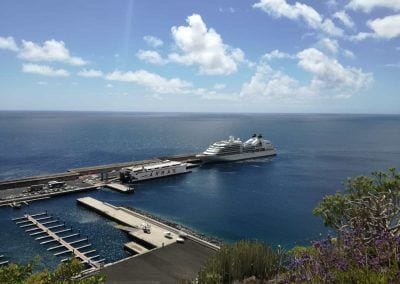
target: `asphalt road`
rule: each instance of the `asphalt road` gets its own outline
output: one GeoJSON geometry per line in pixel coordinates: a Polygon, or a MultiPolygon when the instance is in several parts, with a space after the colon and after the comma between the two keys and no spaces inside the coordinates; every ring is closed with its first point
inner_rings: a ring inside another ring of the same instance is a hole
{"type": "Polygon", "coordinates": [[[216,251],[191,240],[187,239],[184,244],[175,243],[139,256],[128,259],[103,269],[103,272],[106,276],[106,283],[117,283],[121,284],[134,283],[177,283],[183,280],[191,280],[195,278],[198,272],[204,263],[216,251]]]}

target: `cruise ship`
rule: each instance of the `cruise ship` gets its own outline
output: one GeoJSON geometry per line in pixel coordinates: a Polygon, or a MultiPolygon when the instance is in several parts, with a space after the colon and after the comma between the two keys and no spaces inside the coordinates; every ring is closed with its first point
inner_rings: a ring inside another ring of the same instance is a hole
{"type": "Polygon", "coordinates": [[[201,154],[195,156],[205,163],[214,162],[226,162],[258,158],[272,156],[276,156],[276,151],[274,147],[270,141],[263,139],[262,134],[258,135],[254,134],[252,137],[245,142],[243,142],[238,138],[236,139],[231,135],[228,140],[220,141],[214,143],[208,147],[206,151],[201,154]]]}
{"type": "Polygon", "coordinates": [[[187,164],[181,162],[166,160],[162,161],[153,163],[139,166],[127,167],[120,170],[120,180],[123,182],[135,182],[145,180],[165,177],[175,175],[191,172],[187,168],[187,164]]]}

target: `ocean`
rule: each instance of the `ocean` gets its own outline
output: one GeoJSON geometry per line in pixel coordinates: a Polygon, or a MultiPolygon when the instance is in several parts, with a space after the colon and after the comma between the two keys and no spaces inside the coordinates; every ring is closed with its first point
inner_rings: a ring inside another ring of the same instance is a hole
{"type": "Polygon", "coordinates": [[[25,262],[37,255],[41,255],[41,264],[53,267],[62,259],[54,256],[13,222],[11,218],[19,216],[25,211],[34,213],[46,210],[83,234],[88,236],[97,252],[109,262],[124,258],[123,243],[128,240],[126,234],[113,227],[115,223],[76,204],[76,199],[83,196],[91,196],[116,205],[125,205],[137,208],[228,242],[244,239],[255,239],[264,241],[274,246],[279,245],[290,248],[296,245],[308,245],[311,241],[329,233],[319,218],[312,215],[312,210],[325,195],[341,190],[348,176],[367,175],[376,170],[386,170],[391,167],[400,168],[400,115],[298,114],[205,114],[157,113],[65,112],[0,112],[0,180],[34,175],[59,172],[78,167],[129,161],[177,154],[201,152],[211,143],[233,135],[245,139],[255,133],[261,133],[277,147],[278,155],[273,158],[203,166],[195,169],[190,174],[139,183],[135,194],[127,195],[104,189],[99,191],[87,192],[34,202],[20,210],[9,208],[0,208],[0,253],[12,261],[25,262]]]}

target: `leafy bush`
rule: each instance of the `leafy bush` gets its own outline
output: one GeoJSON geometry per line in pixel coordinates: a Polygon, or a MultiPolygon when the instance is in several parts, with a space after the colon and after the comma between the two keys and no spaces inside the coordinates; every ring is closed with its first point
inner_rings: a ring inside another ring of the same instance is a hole
{"type": "Polygon", "coordinates": [[[258,279],[269,279],[279,273],[283,268],[284,253],[281,249],[275,250],[261,242],[251,241],[240,241],[236,243],[224,245],[218,252],[207,261],[204,267],[199,273],[198,282],[201,283],[231,283],[237,280],[241,281],[247,278],[254,276],[258,279]]]}
{"type": "Polygon", "coordinates": [[[78,275],[83,270],[84,266],[76,259],[72,259],[67,262],[60,264],[54,272],[50,272],[46,270],[35,272],[35,268],[37,263],[37,259],[26,265],[11,264],[0,267],[0,283],[5,284],[38,284],[36,283],[45,284],[56,284],[60,283],[67,284],[71,283],[82,284],[87,284],[104,283],[105,279],[103,275],[100,274],[82,279],[74,279],[74,276],[78,275]]]}
{"type": "Polygon", "coordinates": [[[400,275],[400,238],[399,234],[400,224],[400,209],[399,205],[400,187],[400,176],[395,169],[390,169],[388,173],[376,172],[372,178],[363,176],[348,180],[346,192],[325,197],[315,210],[314,214],[321,216],[325,224],[337,229],[337,237],[314,242],[312,248],[306,249],[295,249],[291,251],[286,281],[291,282],[334,283],[399,283],[400,275]]]}

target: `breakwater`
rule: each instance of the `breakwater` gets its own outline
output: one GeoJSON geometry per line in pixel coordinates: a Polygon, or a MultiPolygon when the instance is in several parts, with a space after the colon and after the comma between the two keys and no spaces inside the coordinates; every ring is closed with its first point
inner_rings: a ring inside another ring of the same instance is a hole
{"type": "MultiPolygon", "coordinates": [[[[86,175],[101,174],[107,174],[107,176],[115,177],[115,172],[122,168],[127,167],[142,165],[157,162],[163,160],[181,161],[191,163],[196,163],[200,162],[195,156],[195,154],[182,154],[180,155],[170,156],[150,159],[127,162],[93,166],[87,167],[75,168],[71,169],[66,172],[35,176],[17,179],[8,180],[0,181],[0,190],[6,190],[29,187],[35,185],[47,183],[50,181],[72,181],[76,180],[81,177],[86,175]]],[[[30,198],[24,198],[20,200],[27,200],[30,198]]],[[[70,191],[65,191],[66,194],[70,191]]]]}

